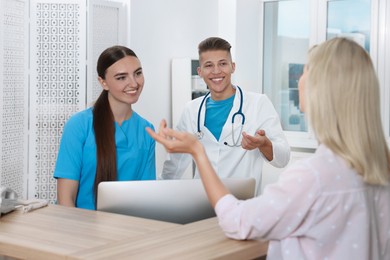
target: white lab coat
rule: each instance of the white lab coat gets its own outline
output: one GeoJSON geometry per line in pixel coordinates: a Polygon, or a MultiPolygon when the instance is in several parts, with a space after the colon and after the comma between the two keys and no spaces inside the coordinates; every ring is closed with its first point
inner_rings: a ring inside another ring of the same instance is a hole
{"type": "MultiPolygon", "coordinates": [[[[273,145],[273,161],[268,161],[258,149],[250,150],[246,150],[241,147],[229,147],[223,143],[233,144],[232,133],[232,115],[238,111],[240,104],[240,92],[236,91],[232,109],[223,127],[219,142],[217,141],[211,132],[204,126],[205,114],[205,101],[202,107],[200,118],[200,128],[204,135],[201,141],[205,148],[208,157],[214,169],[221,178],[233,178],[252,177],[256,179],[256,195],[261,191],[261,178],[262,168],[264,160],[268,162],[272,165],[279,168],[286,166],[290,158],[290,148],[282,130],[279,117],[267,95],[242,90],[243,92],[243,105],[242,110],[245,116],[245,123],[242,130],[253,136],[257,130],[261,129],[265,130],[267,136],[271,141],[273,145]]],[[[188,166],[192,161],[191,155],[185,154],[168,154],[167,160],[164,163],[163,170],[160,178],[165,179],[177,179],[181,178],[188,166]]],[[[203,98],[202,96],[187,103],[182,115],[177,126],[177,130],[193,133],[197,132],[198,111],[203,98]]],[[[238,143],[241,144],[242,135],[239,136],[241,125],[241,116],[236,116],[234,125],[235,139],[240,138],[238,143]]],[[[195,177],[200,177],[196,168],[195,177]]]]}

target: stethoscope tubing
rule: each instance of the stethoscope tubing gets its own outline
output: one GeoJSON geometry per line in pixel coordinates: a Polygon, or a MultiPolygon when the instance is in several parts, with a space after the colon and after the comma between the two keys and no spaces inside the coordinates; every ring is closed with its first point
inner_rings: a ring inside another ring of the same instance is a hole
{"type": "MultiPolygon", "coordinates": [[[[243,112],[242,113],[243,101],[243,93],[240,87],[237,86],[238,91],[239,89],[240,95],[240,105],[238,111],[233,114],[232,119],[232,131],[233,141],[233,145],[230,145],[225,142],[224,144],[230,146],[238,146],[236,141],[234,139],[233,128],[235,117],[239,115],[242,117],[241,127],[241,131],[239,132],[242,132],[242,129],[245,122],[245,116],[243,112]]],[[[207,98],[210,94],[210,92],[208,92],[203,98],[201,102],[200,106],[198,110],[197,125],[197,130],[196,134],[198,138],[198,139],[202,139],[204,134],[203,133],[200,128],[200,120],[202,108],[207,98]]]]}

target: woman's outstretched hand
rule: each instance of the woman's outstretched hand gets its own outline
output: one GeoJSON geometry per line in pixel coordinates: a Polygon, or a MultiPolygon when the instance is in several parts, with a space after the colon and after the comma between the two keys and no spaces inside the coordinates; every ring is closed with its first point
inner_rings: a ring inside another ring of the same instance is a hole
{"type": "Polygon", "coordinates": [[[157,133],[152,130],[151,128],[147,127],[146,130],[151,137],[157,141],[162,144],[169,153],[188,153],[195,156],[197,152],[203,149],[203,147],[196,137],[190,133],[177,131],[167,127],[166,121],[162,119],[159,129],[157,133]]]}
{"type": "Polygon", "coordinates": [[[208,197],[211,204],[214,208],[220,198],[229,193],[229,192],[222,183],[211,165],[210,161],[209,161],[203,146],[194,135],[186,132],[181,132],[168,128],[165,120],[161,120],[159,129],[157,133],[150,128],[146,128],[146,131],[150,134],[153,139],[162,144],[169,153],[188,153],[192,155],[195,161],[197,166],[208,197]]]}

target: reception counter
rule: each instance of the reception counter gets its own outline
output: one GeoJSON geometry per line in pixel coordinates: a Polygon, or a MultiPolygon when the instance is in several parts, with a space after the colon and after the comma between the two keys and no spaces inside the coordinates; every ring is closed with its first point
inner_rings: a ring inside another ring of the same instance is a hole
{"type": "Polygon", "coordinates": [[[218,226],[216,217],[184,225],[103,212],[71,208],[55,205],[50,206],[24,214],[16,211],[0,217],[0,255],[21,259],[171,259],[260,259],[266,255],[267,247],[267,242],[254,240],[246,241],[237,241],[226,238],[218,226]]]}

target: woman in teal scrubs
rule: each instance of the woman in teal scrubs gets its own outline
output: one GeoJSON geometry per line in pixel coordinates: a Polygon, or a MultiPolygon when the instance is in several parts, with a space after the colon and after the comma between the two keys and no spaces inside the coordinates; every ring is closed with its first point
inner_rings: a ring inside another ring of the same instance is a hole
{"type": "Polygon", "coordinates": [[[93,106],[73,115],[64,126],[62,137],[55,169],[54,176],[57,180],[57,204],[94,210],[96,206],[97,185],[103,181],[152,180],[156,179],[155,168],[155,141],[145,132],[145,127],[154,127],[151,123],[143,118],[132,109],[132,105],[137,102],[144,86],[144,77],[141,64],[135,53],[131,50],[123,46],[114,46],[103,51],[98,60],[97,65],[98,78],[103,90],[93,106]]]}

